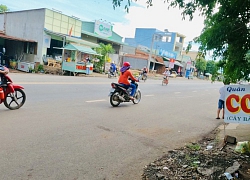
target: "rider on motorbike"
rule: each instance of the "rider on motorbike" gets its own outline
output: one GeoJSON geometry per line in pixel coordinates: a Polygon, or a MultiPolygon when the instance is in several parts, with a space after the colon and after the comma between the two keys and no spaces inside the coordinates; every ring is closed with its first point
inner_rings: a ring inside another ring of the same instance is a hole
{"type": "Polygon", "coordinates": [[[116,71],[116,66],[114,62],[112,62],[110,68],[110,73],[113,75],[115,75],[116,71]]]}
{"type": "Polygon", "coordinates": [[[168,81],[169,81],[169,79],[171,72],[170,74],[169,68],[166,67],[164,73],[163,72],[164,78],[165,79],[168,81]]]}
{"type": "Polygon", "coordinates": [[[136,85],[132,83],[131,84],[128,80],[130,79],[137,82],[139,81],[134,77],[129,69],[130,69],[130,63],[128,62],[124,62],[122,68],[120,70],[121,73],[119,78],[118,83],[123,85],[126,89],[127,88],[131,87],[132,88],[130,96],[130,99],[133,100],[134,98],[133,96],[135,95],[136,87],[136,85]]]}
{"type": "Polygon", "coordinates": [[[9,70],[0,64],[0,84],[1,84],[3,80],[2,79],[4,74],[8,74],[9,72],[9,70]]]}
{"type": "Polygon", "coordinates": [[[147,79],[147,71],[148,73],[146,65],[142,70],[140,74],[139,80],[143,75],[146,76],[147,79]]]}

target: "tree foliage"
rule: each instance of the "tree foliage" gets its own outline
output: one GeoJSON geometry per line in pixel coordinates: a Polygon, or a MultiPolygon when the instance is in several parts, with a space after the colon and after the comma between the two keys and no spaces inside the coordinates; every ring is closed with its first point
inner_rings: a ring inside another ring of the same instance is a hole
{"type": "Polygon", "coordinates": [[[203,57],[200,57],[196,59],[196,63],[195,66],[198,72],[201,73],[202,72],[203,74],[206,69],[207,62],[206,61],[203,57]]]}
{"type": "MultiPolygon", "coordinates": [[[[190,21],[191,19],[192,21],[194,12],[199,11],[201,15],[205,17],[204,28],[200,36],[193,40],[201,44],[199,50],[205,54],[208,51],[213,51],[214,58],[220,59],[224,64],[224,70],[225,76],[231,80],[231,82],[235,82],[239,79],[244,79],[249,80],[250,69],[250,65],[249,60],[247,60],[248,55],[247,53],[250,49],[250,1],[248,0],[197,0],[193,1],[179,0],[163,0],[169,8],[177,8],[182,9],[182,16],[184,20],[188,16],[190,21]]],[[[113,7],[121,6],[121,2],[124,0],[113,0],[113,7]]],[[[148,7],[153,5],[153,0],[147,0],[148,7]]],[[[128,0],[128,4],[126,4],[125,9],[130,7],[129,6],[132,0],[128,0]]]]}
{"type": "Polygon", "coordinates": [[[9,11],[9,10],[6,5],[1,4],[0,7],[0,13],[3,13],[9,11]]]}
{"type": "Polygon", "coordinates": [[[97,67],[98,65],[103,67],[103,71],[105,72],[105,65],[108,55],[114,53],[114,50],[111,44],[108,44],[106,45],[102,43],[100,43],[100,47],[96,48],[96,52],[102,55],[103,56],[99,57],[100,61],[97,63],[97,67]]]}

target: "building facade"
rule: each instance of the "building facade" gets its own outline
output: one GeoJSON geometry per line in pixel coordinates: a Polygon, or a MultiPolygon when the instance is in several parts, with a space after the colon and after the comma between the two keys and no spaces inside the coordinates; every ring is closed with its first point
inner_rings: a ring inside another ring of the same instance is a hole
{"type": "Polygon", "coordinates": [[[11,12],[0,14],[0,48],[5,47],[7,55],[21,62],[34,63],[45,63],[48,57],[62,62],[62,48],[69,43],[75,43],[82,46],[85,48],[93,48],[99,47],[99,43],[112,44],[115,51],[114,57],[118,58],[120,47],[123,44],[122,37],[117,34],[113,31],[112,25],[101,21],[89,22],[82,21],[78,18],[73,16],[68,16],[59,11],[44,8],[40,9],[36,9],[11,12]]]}
{"type": "Polygon", "coordinates": [[[157,63],[152,56],[155,55],[163,57],[165,65],[167,68],[169,66],[169,62],[170,58],[175,60],[175,64],[174,69],[177,71],[184,67],[183,66],[182,62],[181,64],[182,57],[182,53],[185,36],[175,32],[169,32],[168,30],[162,31],[158,30],[154,28],[136,28],[135,34],[135,38],[125,38],[125,43],[129,44],[129,45],[134,47],[138,47],[142,46],[148,48],[149,54],[150,63],[148,64],[148,68],[154,70],[155,70],[155,62],[157,63]]]}

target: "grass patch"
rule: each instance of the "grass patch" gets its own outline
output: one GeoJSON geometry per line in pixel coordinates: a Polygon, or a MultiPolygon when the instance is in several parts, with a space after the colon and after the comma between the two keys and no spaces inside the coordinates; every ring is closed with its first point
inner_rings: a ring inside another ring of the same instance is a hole
{"type": "Polygon", "coordinates": [[[198,144],[190,144],[186,145],[186,147],[192,150],[197,151],[201,149],[201,146],[198,144]]]}

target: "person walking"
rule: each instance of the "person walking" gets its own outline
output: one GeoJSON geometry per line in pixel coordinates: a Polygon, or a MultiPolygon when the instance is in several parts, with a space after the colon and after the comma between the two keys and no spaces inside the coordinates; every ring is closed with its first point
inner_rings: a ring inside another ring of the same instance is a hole
{"type": "Polygon", "coordinates": [[[220,113],[222,109],[222,119],[224,119],[224,115],[225,111],[224,108],[225,110],[225,94],[226,88],[225,86],[230,84],[231,83],[226,80],[226,79],[223,81],[224,85],[224,86],[219,89],[220,96],[219,97],[218,104],[217,115],[216,119],[220,119],[220,113]]]}

